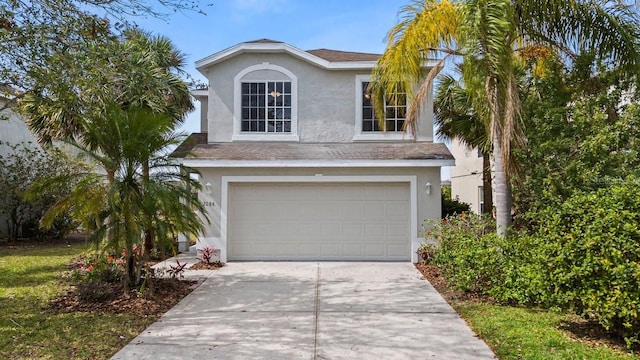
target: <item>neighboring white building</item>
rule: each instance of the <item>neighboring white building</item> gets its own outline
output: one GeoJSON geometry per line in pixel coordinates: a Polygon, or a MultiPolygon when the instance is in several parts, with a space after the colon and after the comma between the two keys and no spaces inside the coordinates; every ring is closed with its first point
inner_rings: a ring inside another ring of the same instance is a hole
{"type": "MultiPolygon", "coordinates": [[[[11,147],[22,142],[31,142],[35,148],[37,145],[37,139],[32,135],[23,119],[17,114],[9,108],[0,111],[0,156],[5,156],[13,152],[12,151],[11,147]]],[[[8,233],[6,218],[0,215],[0,237],[6,236],[8,233]]],[[[0,95],[0,107],[4,106],[8,100],[0,95]]]]}
{"type": "Polygon", "coordinates": [[[379,131],[367,89],[370,74],[379,55],[322,49],[304,51],[285,43],[264,39],[233,46],[196,62],[196,68],[208,78],[209,90],[199,90],[193,93],[202,103],[201,133],[193,135],[175,151],[175,156],[183,157],[183,163],[199,170],[204,190],[199,194],[212,220],[203,237],[198,239],[198,247],[211,246],[220,250],[221,260],[366,260],[417,261],[416,250],[422,240],[421,229],[424,219],[440,219],[440,174],[442,166],[451,166],[455,163],[446,145],[433,142],[433,116],[431,96],[424,102],[415,138],[401,131],[406,105],[387,106],[388,132],[379,131]]]}
{"type": "MultiPolygon", "coordinates": [[[[6,155],[11,149],[5,144],[15,145],[24,142],[32,142],[36,147],[37,140],[30,131],[21,116],[17,114],[9,108],[0,111],[0,143],[0,155],[6,155]]],[[[5,106],[7,99],[0,97],[0,107],[5,106]]]]}
{"type": "Polygon", "coordinates": [[[457,140],[451,140],[450,148],[451,152],[456,160],[455,166],[451,168],[451,190],[452,198],[470,205],[471,211],[478,214],[482,212],[482,206],[484,202],[483,191],[483,157],[481,152],[476,149],[471,149],[462,144],[457,140]]]}

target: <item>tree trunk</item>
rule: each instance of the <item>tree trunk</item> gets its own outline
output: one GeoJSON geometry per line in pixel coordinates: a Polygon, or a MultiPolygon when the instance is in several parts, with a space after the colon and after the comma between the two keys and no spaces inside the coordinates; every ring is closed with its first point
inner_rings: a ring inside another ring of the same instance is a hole
{"type": "Polygon", "coordinates": [[[494,182],[496,197],[496,201],[495,205],[496,209],[496,216],[497,232],[498,236],[503,237],[507,234],[511,225],[511,190],[508,177],[506,173],[501,144],[501,131],[496,127],[492,132],[493,151],[494,157],[495,177],[494,182]]]}
{"type": "MultiPolygon", "coordinates": [[[[146,256],[150,256],[155,244],[154,237],[152,221],[153,223],[152,214],[147,214],[148,218],[146,220],[143,239],[144,249],[146,256]]],[[[149,161],[147,158],[147,161],[143,164],[142,175],[143,184],[146,186],[148,184],[150,176],[149,161]]],[[[146,194],[143,194],[143,198],[147,196],[146,194]]]]}
{"type": "Polygon", "coordinates": [[[488,153],[483,153],[483,197],[484,201],[482,211],[483,214],[492,214],[493,208],[493,202],[492,175],[491,167],[490,154],[488,153]]]}

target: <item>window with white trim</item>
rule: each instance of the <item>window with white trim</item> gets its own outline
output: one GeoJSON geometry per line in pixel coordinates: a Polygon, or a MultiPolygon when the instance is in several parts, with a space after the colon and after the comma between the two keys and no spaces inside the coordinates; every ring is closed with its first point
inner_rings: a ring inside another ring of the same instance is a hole
{"type": "Polygon", "coordinates": [[[291,82],[287,81],[251,81],[251,82],[241,82],[241,132],[250,133],[291,133],[292,123],[292,97],[291,82]]]}
{"type": "Polygon", "coordinates": [[[385,108],[385,120],[383,124],[380,124],[379,118],[375,112],[372,98],[368,88],[370,82],[362,82],[362,132],[369,132],[387,131],[396,132],[401,132],[404,124],[406,112],[406,94],[402,92],[397,92],[385,99],[384,110],[385,108]],[[396,98],[396,101],[391,100],[396,98]]]}
{"type": "Polygon", "coordinates": [[[394,96],[387,97],[385,104],[385,120],[384,124],[380,124],[379,119],[375,112],[373,104],[372,96],[368,89],[370,80],[370,75],[362,75],[355,76],[355,131],[353,141],[369,141],[390,140],[394,141],[409,140],[413,139],[412,131],[403,131],[405,120],[407,105],[406,103],[407,99],[406,93],[399,93],[394,96]],[[399,99],[397,103],[392,102],[393,98],[399,99]]]}

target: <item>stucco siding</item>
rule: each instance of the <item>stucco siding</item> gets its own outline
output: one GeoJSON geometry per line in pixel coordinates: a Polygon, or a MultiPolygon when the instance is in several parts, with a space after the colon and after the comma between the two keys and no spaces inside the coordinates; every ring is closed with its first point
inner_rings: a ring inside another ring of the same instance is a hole
{"type": "MultiPolygon", "coordinates": [[[[356,117],[356,75],[368,75],[368,71],[358,70],[326,70],[285,53],[248,53],[239,55],[210,67],[207,72],[210,85],[207,116],[209,142],[231,142],[234,131],[234,101],[235,77],[244,70],[254,66],[265,65],[274,65],[285,69],[295,75],[297,82],[297,133],[301,142],[352,142],[355,134],[356,117]]],[[[431,96],[429,96],[421,112],[417,141],[432,141],[432,123],[431,96]]],[[[242,75],[242,80],[284,80],[288,77],[281,72],[268,69],[261,69],[242,75]]]]}

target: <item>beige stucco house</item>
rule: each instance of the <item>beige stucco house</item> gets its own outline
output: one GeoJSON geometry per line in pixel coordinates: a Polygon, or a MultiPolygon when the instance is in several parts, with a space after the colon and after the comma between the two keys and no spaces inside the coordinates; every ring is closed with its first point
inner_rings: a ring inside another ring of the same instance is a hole
{"type": "Polygon", "coordinates": [[[367,89],[371,71],[379,55],[322,49],[305,51],[285,43],[264,39],[240,44],[213,54],[196,62],[196,67],[209,81],[209,89],[195,91],[194,95],[201,103],[201,133],[193,134],[174,153],[184,164],[199,170],[203,191],[198,195],[208,210],[212,222],[196,243],[198,247],[211,246],[220,250],[221,261],[246,260],[342,260],[417,261],[416,250],[422,240],[422,224],[425,219],[440,218],[440,167],[453,165],[453,158],[444,144],[433,143],[432,98],[428,98],[423,105],[415,137],[401,131],[406,108],[405,104],[387,105],[385,132],[380,130],[367,89]]]}

